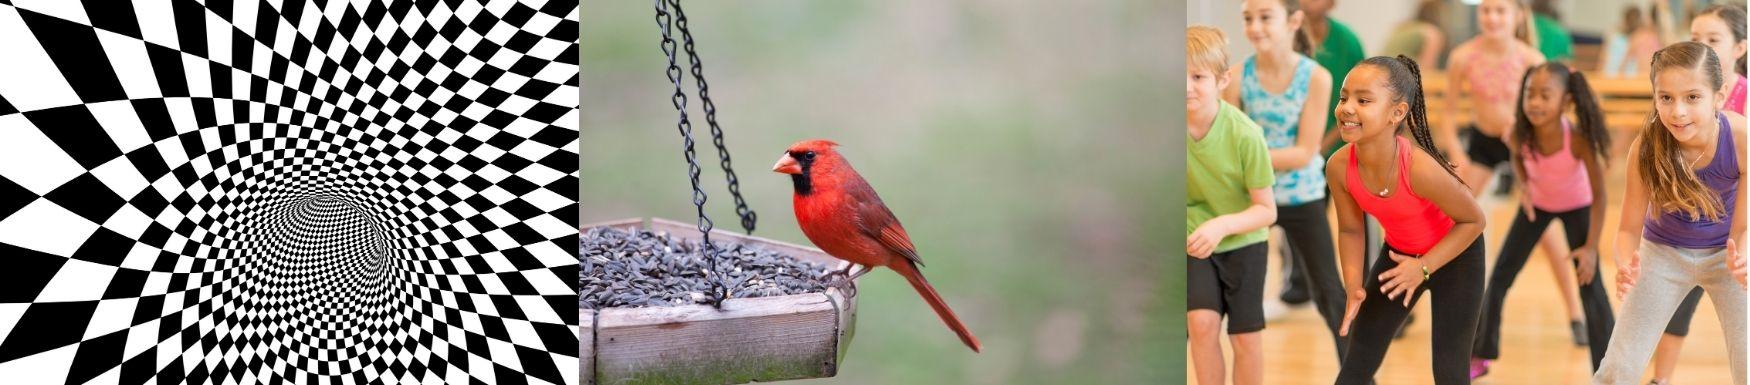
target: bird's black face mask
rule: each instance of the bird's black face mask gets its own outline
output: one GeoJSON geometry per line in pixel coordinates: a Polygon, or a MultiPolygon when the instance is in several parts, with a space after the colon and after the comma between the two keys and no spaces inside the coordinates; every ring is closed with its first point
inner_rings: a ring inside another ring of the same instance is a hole
{"type": "Polygon", "coordinates": [[[792,158],[796,159],[801,169],[801,173],[791,175],[792,180],[795,193],[798,195],[806,196],[812,193],[812,186],[811,175],[812,165],[817,155],[813,151],[795,152],[793,151],[788,153],[792,158]]]}

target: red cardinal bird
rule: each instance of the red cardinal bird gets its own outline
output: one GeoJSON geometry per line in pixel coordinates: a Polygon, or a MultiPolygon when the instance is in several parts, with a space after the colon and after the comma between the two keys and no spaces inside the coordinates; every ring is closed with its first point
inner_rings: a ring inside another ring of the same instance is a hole
{"type": "Polygon", "coordinates": [[[919,272],[922,261],[902,226],[869,185],[833,148],[839,144],[826,140],[806,140],[792,145],[774,166],[773,171],[791,175],[794,187],[793,205],[801,231],[816,245],[828,254],[865,267],[854,275],[847,276],[843,282],[848,282],[878,266],[886,266],[905,278],[965,344],[976,352],[982,348],[979,342],[919,272]]]}

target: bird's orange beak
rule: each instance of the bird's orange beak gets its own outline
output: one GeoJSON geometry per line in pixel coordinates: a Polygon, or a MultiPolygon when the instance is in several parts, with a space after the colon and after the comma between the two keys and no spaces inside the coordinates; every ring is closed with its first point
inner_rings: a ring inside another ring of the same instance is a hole
{"type": "Polygon", "coordinates": [[[773,167],[773,172],[796,175],[803,173],[799,163],[787,152],[785,152],[773,167]]]}

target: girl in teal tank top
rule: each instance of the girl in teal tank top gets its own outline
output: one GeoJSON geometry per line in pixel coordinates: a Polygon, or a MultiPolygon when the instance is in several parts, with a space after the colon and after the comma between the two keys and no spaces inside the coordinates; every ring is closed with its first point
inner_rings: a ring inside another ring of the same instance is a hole
{"type": "Polygon", "coordinates": [[[1283,276],[1289,279],[1280,298],[1290,303],[1311,301],[1325,321],[1337,350],[1331,356],[1336,359],[1348,345],[1336,332],[1346,301],[1336,263],[1334,243],[1329,218],[1324,165],[1319,146],[1326,127],[1332,75],[1309,56],[1311,44],[1301,27],[1304,14],[1297,0],[1248,0],[1243,3],[1242,18],[1248,29],[1261,32],[1245,35],[1257,53],[1229,72],[1237,82],[1225,91],[1230,103],[1241,107],[1260,128],[1270,153],[1270,163],[1276,177],[1272,189],[1276,205],[1276,225],[1284,229],[1285,241],[1277,245],[1285,259],[1283,276]]]}

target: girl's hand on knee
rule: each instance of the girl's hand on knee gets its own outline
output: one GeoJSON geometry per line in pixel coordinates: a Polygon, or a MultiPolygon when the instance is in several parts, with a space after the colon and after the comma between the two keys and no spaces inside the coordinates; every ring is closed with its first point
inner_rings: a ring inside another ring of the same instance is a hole
{"type": "Polygon", "coordinates": [[[1731,271],[1732,277],[1739,283],[1741,287],[1746,287],[1746,267],[1747,263],[1739,251],[1734,240],[1728,239],[1726,248],[1727,260],[1727,264],[1731,271]]]}
{"type": "Polygon", "coordinates": [[[1399,254],[1394,251],[1388,251],[1388,256],[1398,265],[1381,274],[1378,278],[1382,283],[1380,289],[1389,298],[1395,301],[1400,300],[1406,308],[1410,306],[1411,299],[1416,290],[1425,282],[1427,270],[1425,263],[1418,258],[1399,254]]]}
{"type": "Polygon", "coordinates": [[[1597,266],[1596,260],[1598,255],[1592,246],[1583,246],[1576,249],[1571,253],[1571,257],[1577,264],[1576,269],[1577,279],[1580,285],[1586,285],[1591,284],[1595,275],[1597,266]]]}
{"type": "Polygon", "coordinates": [[[1627,264],[1619,263],[1616,279],[1617,283],[1616,288],[1616,293],[1619,301],[1623,300],[1628,292],[1634,287],[1638,272],[1639,264],[1638,251],[1630,253],[1626,258],[1627,264]]]}

